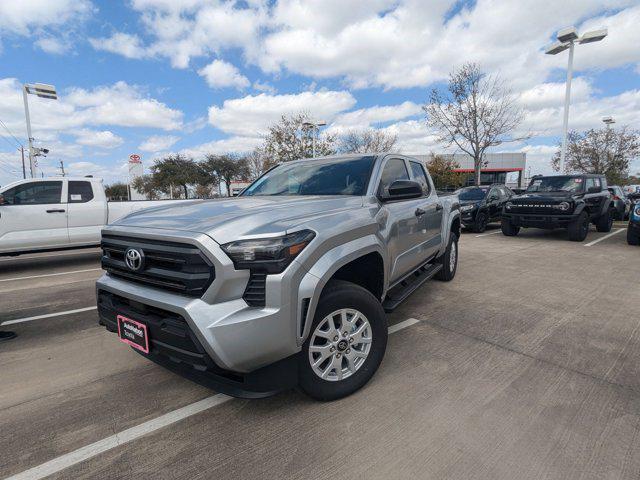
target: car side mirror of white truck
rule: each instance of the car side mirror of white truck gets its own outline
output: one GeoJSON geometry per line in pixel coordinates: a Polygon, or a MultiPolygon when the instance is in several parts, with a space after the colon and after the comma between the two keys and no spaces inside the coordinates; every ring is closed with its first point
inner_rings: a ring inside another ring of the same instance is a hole
{"type": "Polygon", "coordinates": [[[3,195],[1,193],[0,196],[0,205],[4,205],[5,204],[5,200],[3,195]]]}

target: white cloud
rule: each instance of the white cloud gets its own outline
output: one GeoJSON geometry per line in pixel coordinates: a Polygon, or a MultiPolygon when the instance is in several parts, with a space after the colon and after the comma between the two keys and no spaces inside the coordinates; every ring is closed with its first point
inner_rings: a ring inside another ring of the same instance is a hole
{"type": "Polygon", "coordinates": [[[249,137],[255,137],[265,132],[270,125],[278,121],[282,115],[294,114],[304,111],[316,119],[329,122],[333,121],[336,115],[351,108],[356,104],[356,99],[347,91],[318,91],[316,92],[303,92],[298,94],[278,95],[272,95],[262,94],[224,101],[222,107],[214,106],[209,107],[209,123],[227,133],[249,137]]]}
{"type": "Polygon", "coordinates": [[[0,2],[0,31],[4,30],[13,33],[21,35],[28,35],[31,29],[44,27],[59,26],[71,21],[84,17],[94,9],[88,0],[30,0],[28,1],[6,1],[0,2]]]}
{"type": "Polygon", "coordinates": [[[360,109],[341,114],[336,118],[332,128],[336,130],[340,130],[352,128],[366,128],[378,124],[405,119],[405,118],[421,114],[422,112],[422,107],[414,102],[406,101],[399,105],[381,106],[377,106],[360,109]]]}
{"type": "Polygon", "coordinates": [[[110,149],[115,148],[123,144],[124,140],[119,136],[108,130],[98,131],[87,129],[83,129],[73,132],[77,137],[76,142],[81,145],[110,149]]]}
{"type": "Polygon", "coordinates": [[[61,38],[48,36],[46,37],[42,37],[35,41],[34,44],[47,53],[59,55],[66,53],[70,50],[71,46],[69,42],[61,38]]]}
{"type": "Polygon", "coordinates": [[[199,75],[205,78],[208,85],[213,88],[233,87],[241,90],[248,87],[250,85],[250,81],[233,65],[222,60],[217,59],[212,62],[198,71],[199,75]]]}
{"type": "Polygon", "coordinates": [[[262,141],[261,137],[251,137],[233,136],[226,139],[217,140],[198,145],[181,150],[180,153],[196,158],[201,158],[207,154],[219,154],[231,152],[242,153],[248,152],[259,146],[262,141]]]}
{"type": "Polygon", "coordinates": [[[256,80],[253,84],[252,86],[255,90],[273,95],[277,93],[277,91],[273,86],[266,82],[262,82],[258,80],[256,80]]]}
{"type": "Polygon", "coordinates": [[[111,37],[97,38],[90,38],[89,42],[95,49],[109,52],[119,54],[127,58],[136,59],[144,58],[149,55],[148,51],[143,45],[141,40],[138,36],[120,32],[116,32],[111,37]]]}
{"type": "Polygon", "coordinates": [[[176,136],[163,136],[155,135],[148,138],[142,143],[139,145],[138,149],[142,151],[149,152],[159,152],[171,148],[180,138],[176,136]]]}

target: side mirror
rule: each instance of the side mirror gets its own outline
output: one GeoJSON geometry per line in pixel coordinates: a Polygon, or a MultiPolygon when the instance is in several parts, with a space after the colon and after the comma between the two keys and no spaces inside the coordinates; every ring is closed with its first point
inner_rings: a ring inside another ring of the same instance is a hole
{"type": "Polygon", "coordinates": [[[422,186],[417,182],[409,180],[396,180],[388,187],[388,191],[382,193],[382,200],[385,201],[408,199],[421,197],[423,193],[422,186]]]}
{"type": "Polygon", "coordinates": [[[498,196],[492,195],[490,197],[489,195],[488,201],[494,201],[498,200],[498,196]]]}
{"type": "Polygon", "coordinates": [[[0,196],[0,205],[4,205],[5,204],[5,200],[3,195],[1,193],[0,196]]]}
{"type": "Polygon", "coordinates": [[[596,186],[593,186],[588,188],[587,193],[599,193],[601,192],[601,188],[596,186]]]}

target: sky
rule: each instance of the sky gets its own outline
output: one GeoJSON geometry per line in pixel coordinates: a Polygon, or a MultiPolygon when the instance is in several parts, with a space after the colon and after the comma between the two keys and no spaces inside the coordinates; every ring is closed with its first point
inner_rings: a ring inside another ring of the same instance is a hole
{"type": "MultiPolygon", "coordinates": [[[[398,136],[398,150],[411,155],[453,150],[439,143],[426,124],[422,108],[432,88],[444,88],[449,72],[467,62],[477,62],[486,73],[503,78],[526,113],[517,135],[528,140],[500,145],[495,151],[526,152],[531,174],[551,172],[550,163],[560,137],[565,86],[567,54],[544,55],[559,29],[572,25],[583,31],[607,27],[610,35],[601,42],[576,47],[569,127],[578,130],[602,127],[602,116],[614,116],[617,126],[640,127],[640,0],[489,0],[467,1],[441,0],[125,0],[0,0],[0,185],[22,177],[19,143],[26,144],[22,84],[38,82],[56,85],[58,101],[29,97],[35,146],[50,148],[50,155],[39,162],[44,175],[56,175],[61,159],[68,174],[100,176],[108,183],[126,179],[128,155],[138,153],[146,167],[165,154],[179,152],[200,158],[206,153],[245,152],[258,145],[268,126],[284,115],[305,111],[314,119],[327,121],[326,131],[339,133],[351,129],[378,128],[398,136]]],[[[635,160],[630,173],[640,172],[640,161],[635,160]]]]}

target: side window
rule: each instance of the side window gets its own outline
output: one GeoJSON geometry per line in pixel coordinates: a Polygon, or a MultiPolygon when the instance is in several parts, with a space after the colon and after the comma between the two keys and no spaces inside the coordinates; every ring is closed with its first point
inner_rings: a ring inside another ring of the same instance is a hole
{"type": "Polygon", "coordinates": [[[498,190],[501,198],[504,199],[508,198],[510,195],[508,188],[504,187],[499,187],[498,190]]]}
{"type": "Polygon", "coordinates": [[[587,191],[592,187],[596,186],[595,183],[594,178],[586,178],[585,185],[585,191],[587,191]]]}
{"type": "Polygon", "coordinates": [[[85,181],[69,181],[68,190],[68,203],[85,203],[90,201],[94,198],[91,182],[85,181]]]}
{"type": "Polygon", "coordinates": [[[594,185],[599,188],[602,188],[601,179],[599,178],[594,178],[594,185]]]}
{"type": "Polygon", "coordinates": [[[62,181],[46,181],[44,182],[35,182],[19,185],[7,191],[3,195],[6,205],[25,205],[48,204],[56,204],[61,203],[62,181]]]}
{"type": "Polygon", "coordinates": [[[418,182],[422,185],[423,191],[425,195],[429,195],[430,191],[430,187],[423,165],[417,162],[411,161],[409,163],[414,180],[418,182]]]}
{"type": "Polygon", "coordinates": [[[404,160],[395,158],[391,158],[386,163],[381,176],[380,186],[383,190],[388,188],[395,180],[409,180],[409,175],[404,160]]]}

